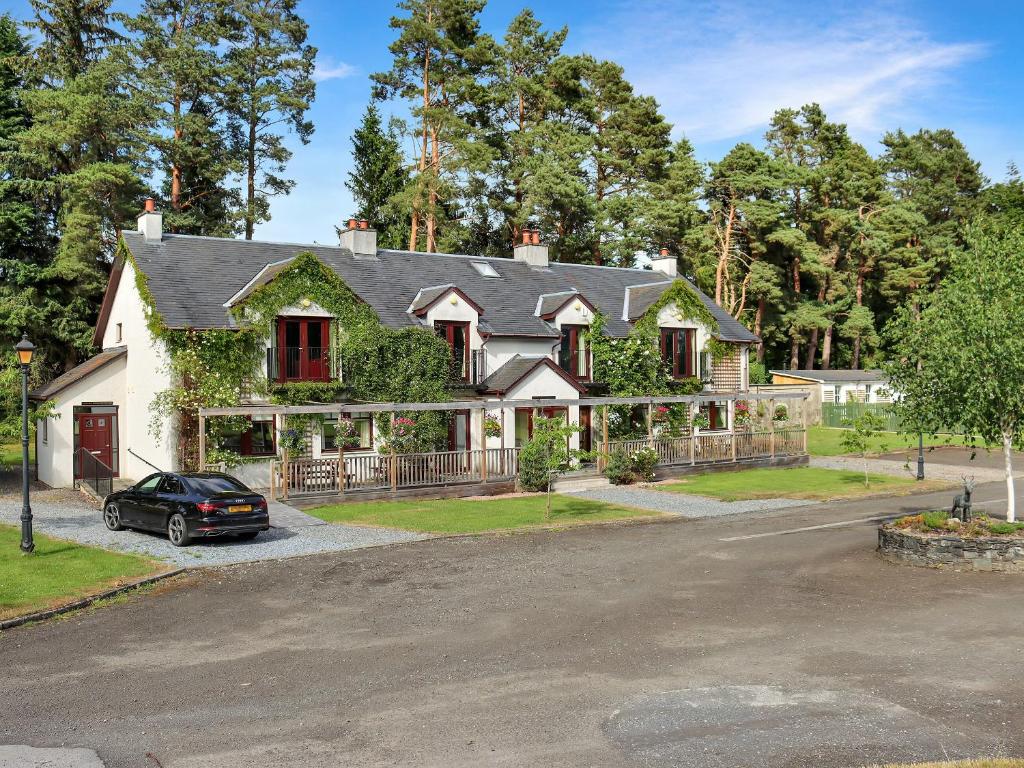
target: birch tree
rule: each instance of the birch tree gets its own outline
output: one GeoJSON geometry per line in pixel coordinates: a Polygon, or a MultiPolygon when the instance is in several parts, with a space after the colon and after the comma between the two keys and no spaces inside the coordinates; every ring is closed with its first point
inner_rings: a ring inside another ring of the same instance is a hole
{"type": "Polygon", "coordinates": [[[923,298],[919,310],[908,304],[888,327],[897,360],[889,368],[892,388],[901,395],[898,406],[906,422],[927,432],[950,426],[1002,449],[1007,495],[1006,520],[1015,521],[1014,486],[1012,452],[1024,444],[1024,317],[1020,297],[1024,291],[1024,227],[992,221],[976,223],[966,231],[963,248],[950,253],[949,273],[932,296],[923,298]]]}

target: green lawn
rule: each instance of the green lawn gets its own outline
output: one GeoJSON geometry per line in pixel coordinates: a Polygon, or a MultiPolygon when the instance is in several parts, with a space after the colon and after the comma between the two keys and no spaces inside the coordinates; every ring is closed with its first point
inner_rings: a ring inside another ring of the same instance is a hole
{"type": "MultiPolygon", "coordinates": [[[[835,456],[847,453],[840,443],[841,437],[846,430],[819,426],[811,426],[808,432],[808,453],[813,456],[835,456]]],[[[902,435],[892,432],[884,432],[872,439],[872,451],[876,453],[903,451],[916,451],[918,447],[918,440],[916,436],[902,435]]],[[[946,436],[930,437],[925,435],[924,446],[964,445],[962,436],[946,436]]]]}
{"type": "Polygon", "coordinates": [[[552,515],[550,520],[545,520],[545,495],[531,495],[486,499],[451,499],[404,501],[356,502],[328,506],[307,510],[310,514],[330,522],[380,526],[426,533],[474,533],[516,529],[537,526],[574,524],[657,515],[653,511],[627,508],[590,500],[560,495],[552,496],[552,515]]]}
{"type": "Polygon", "coordinates": [[[755,469],[705,474],[658,486],[660,490],[713,497],[726,501],[772,498],[786,498],[816,500],[851,498],[870,494],[932,490],[946,485],[933,482],[917,482],[910,478],[874,474],[870,475],[870,486],[864,487],[864,474],[859,472],[806,467],[780,469],[755,469]]]}
{"type": "Polygon", "coordinates": [[[35,534],[35,552],[25,556],[19,549],[20,527],[0,525],[0,619],[47,609],[99,592],[124,582],[159,572],[166,567],[151,560],[134,555],[122,554],[35,534]]]}
{"type": "MultiPolygon", "coordinates": [[[[20,466],[22,459],[22,454],[21,443],[20,438],[15,440],[0,440],[0,468],[7,467],[20,466]]],[[[30,455],[30,461],[34,462],[35,452],[34,441],[30,441],[29,449],[30,455]]]]}

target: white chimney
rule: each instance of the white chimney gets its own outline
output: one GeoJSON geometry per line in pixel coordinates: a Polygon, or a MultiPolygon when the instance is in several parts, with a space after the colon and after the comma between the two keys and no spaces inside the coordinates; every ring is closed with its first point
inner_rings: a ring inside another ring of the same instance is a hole
{"type": "Polygon", "coordinates": [[[515,246],[514,251],[514,259],[535,267],[545,268],[549,265],[548,246],[540,244],[540,235],[539,230],[532,230],[524,229],[522,233],[522,243],[515,246]]]}
{"type": "Polygon", "coordinates": [[[160,242],[162,238],[162,214],[156,210],[155,201],[151,198],[146,198],[144,211],[138,218],[138,232],[144,235],[145,242],[160,242]]]}
{"type": "Polygon", "coordinates": [[[661,248],[658,258],[652,258],[650,262],[652,270],[674,278],[678,276],[678,267],[676,257],[670,254],[668,248],[661,248]]]}
{"type": "Polygon", "coordinates": [[[347,228],[340,232],[340,245],[351,250],[356,257],[377,257],[377,232],[370,227],[367,220],[357,220],[353,218],[348,220],[347,228]]]}

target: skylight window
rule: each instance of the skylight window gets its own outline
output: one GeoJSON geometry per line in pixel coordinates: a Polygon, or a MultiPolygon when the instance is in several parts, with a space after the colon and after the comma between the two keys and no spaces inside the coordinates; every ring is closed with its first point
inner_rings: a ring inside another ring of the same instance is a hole
{"type": "Polygon", "coordinates": [[[497,278],[501,276],[499,274],[490,263],[481,261],[472,261],[471,263],[474,268],[481,276],[491,278],[497,278]]]}

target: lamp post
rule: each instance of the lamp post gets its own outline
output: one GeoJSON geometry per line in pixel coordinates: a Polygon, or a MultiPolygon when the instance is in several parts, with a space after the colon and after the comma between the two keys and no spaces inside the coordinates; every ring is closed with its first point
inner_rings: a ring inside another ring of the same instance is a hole
{"type": "Polygon", "coordinates": [[[22,373],[22,476],[23,505],[21,514],[22,538],[20,547],[23,552],[30,553],[34,550],[34,544],[32,532],[32,515],[29,496],[29,441],[28,418],[28,385],[30,366],[35,349],[34,345],[28,340],[27,335],[23,335],[22,340],[15,345],[22,373]]]}
{"type": "Polygon", "coordinates": [[[925,474],[924,467],[925,461],[924,457],[923,436],[923,432],[919,432],[919,440],[917,464],[917,473],[916,478],[919,482],[925,479],[925,474]]]}

